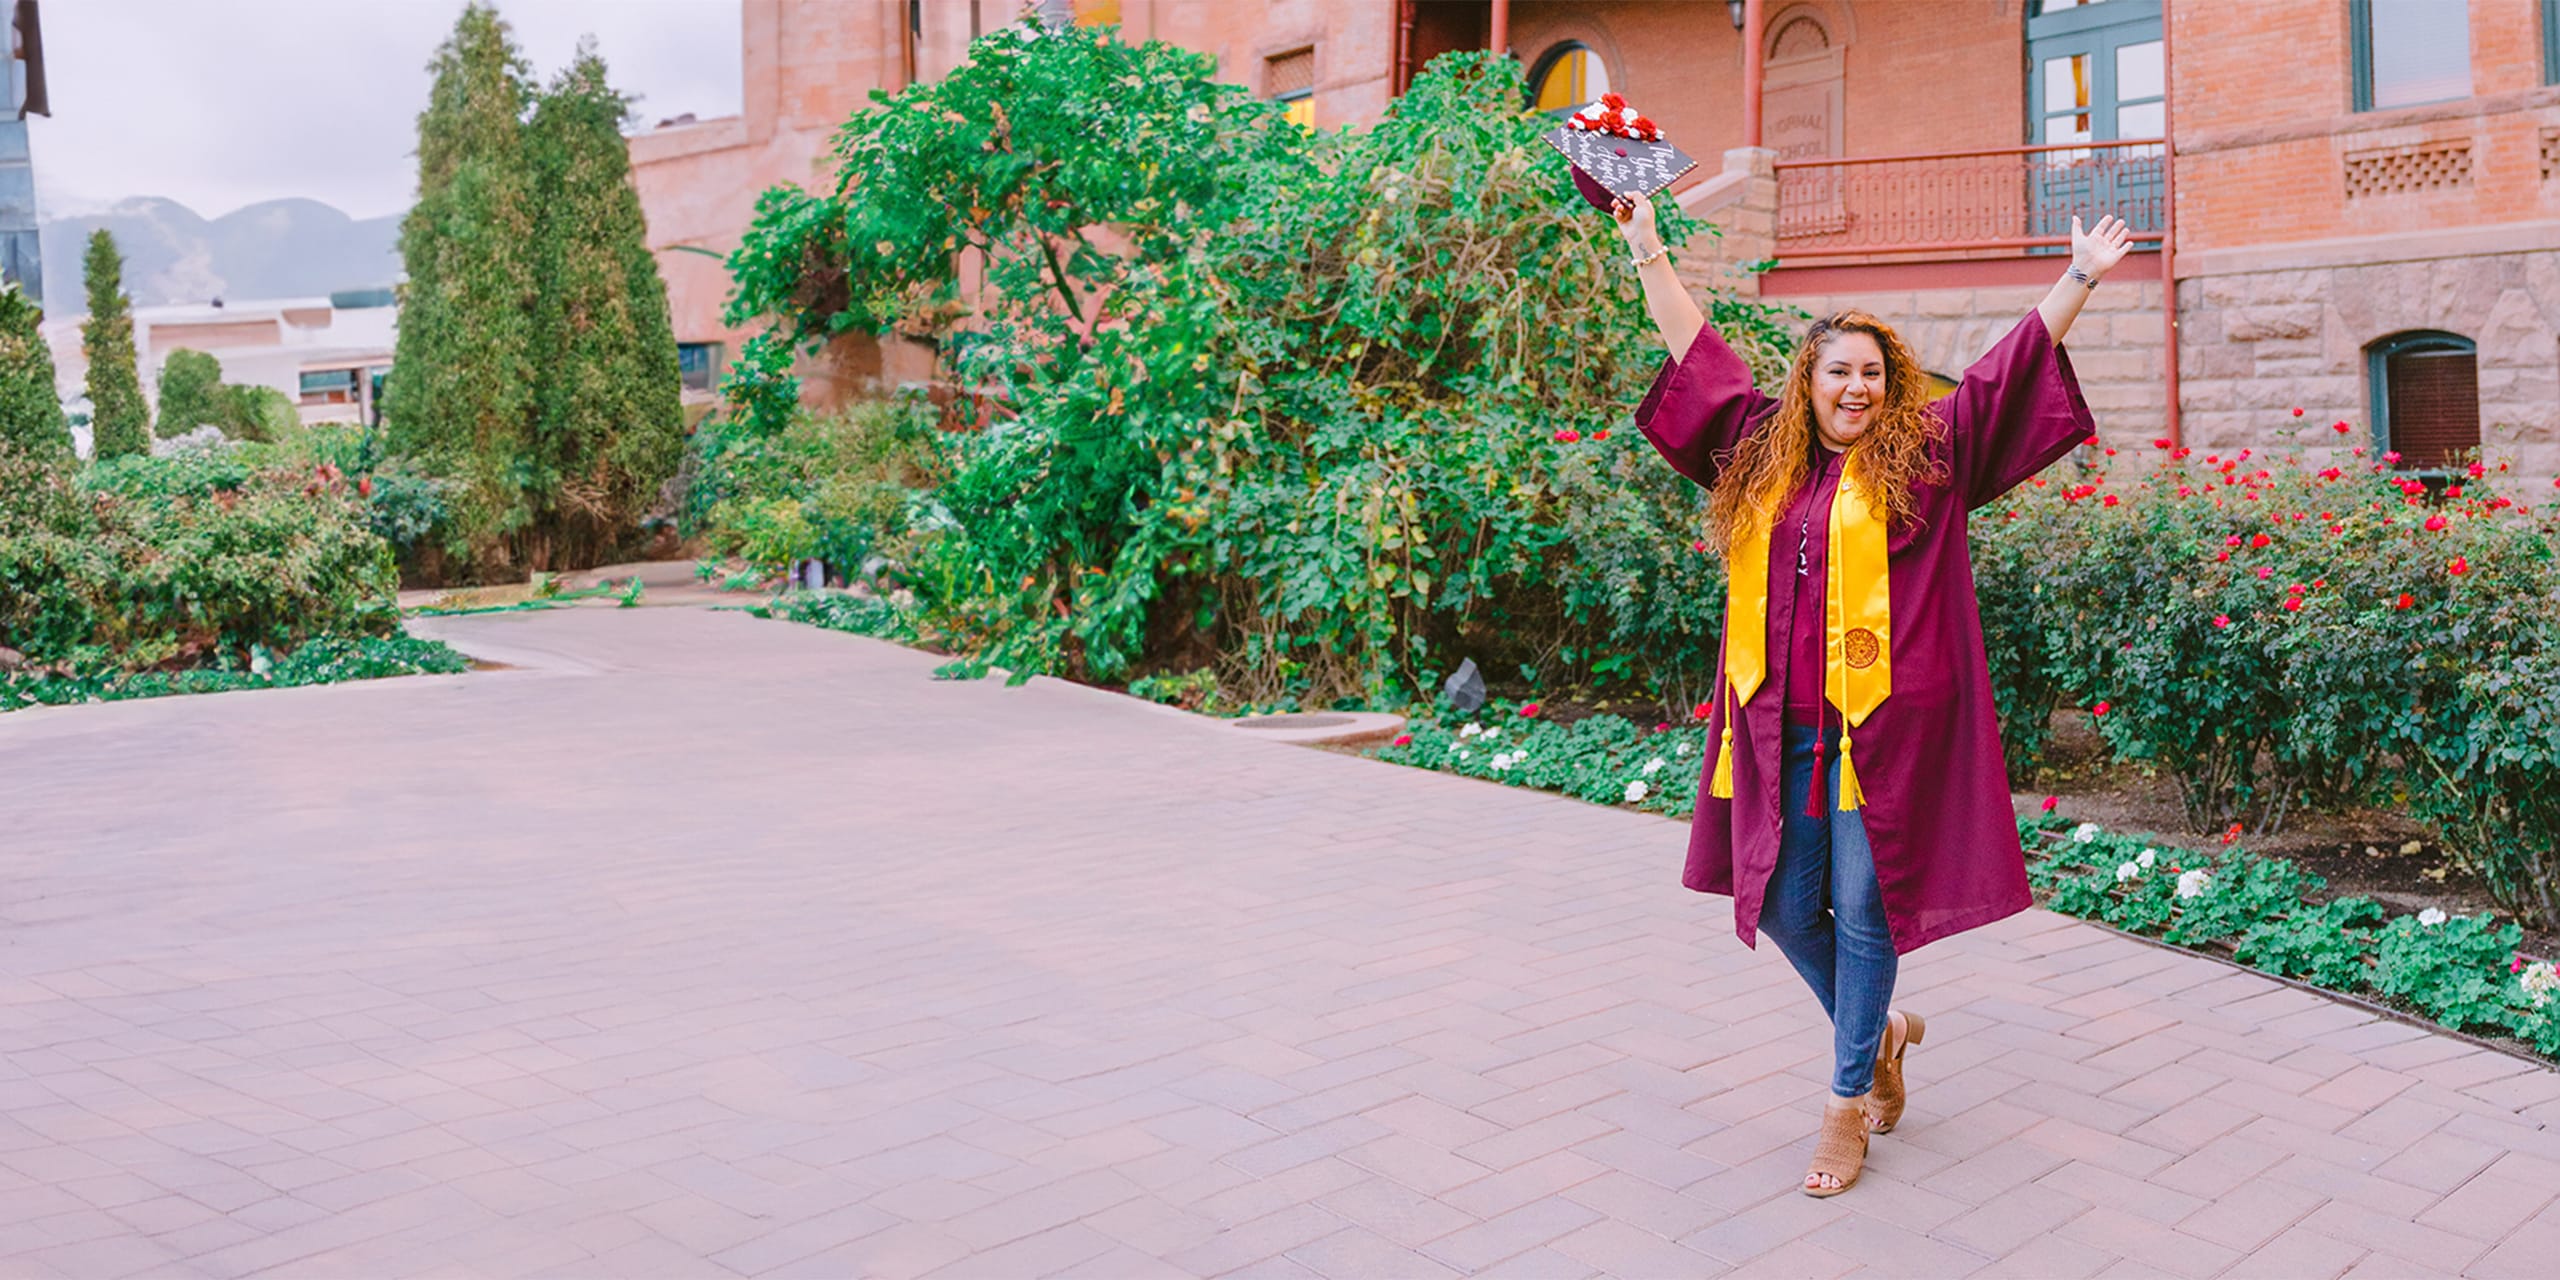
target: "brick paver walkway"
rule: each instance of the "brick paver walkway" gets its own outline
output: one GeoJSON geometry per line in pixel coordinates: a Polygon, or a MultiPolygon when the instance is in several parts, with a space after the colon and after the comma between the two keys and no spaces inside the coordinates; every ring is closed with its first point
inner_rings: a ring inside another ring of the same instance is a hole
{"type": "Polygon", "coordinates": [[[2560,1077],[2519,1060],[2038,912],[1928,948],[1907,961],[1903,1002],[1931,1015],[1910,1115],[1845,1198],[1798,1196],[1829,1040],[1790,970],[1730,939],[1724,904],[1677,887],[1681,828],[1664,820],[1294,748],[1085,689],[929,682],[934,659],[839,635],[700,611],[579,611],[447,621],[444,631],[521,658],[514,672],[21,713],[0,719],[0,1274],[205,1275],[1514,1276],[2544,1276],[2560,1253],[2560,1077]]]}

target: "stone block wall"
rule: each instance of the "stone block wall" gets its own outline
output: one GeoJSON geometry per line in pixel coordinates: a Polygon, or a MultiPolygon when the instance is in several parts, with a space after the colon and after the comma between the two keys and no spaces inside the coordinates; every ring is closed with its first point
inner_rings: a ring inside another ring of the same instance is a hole
{"type": "Polygon", "coordinates": [[[2302,438],[2325,446],[2337,440],[2328,425],[2342,419],[2355,425],[2350,444],[2371,440],[2365,349],[2376,340],[2408,330],[2429,329],[2456,334],[2477,343],[2482,448],[2491,461],[2509,461],[2538,489],[2560,474],[2560,309],[2560,251],[2545,250],[2390,262],[2236,272],[2181,280],[2181,375],[2186,440],[2199,448],[2284,442],[2302,428],[2302,438]],[[2307,410],[2299,421],[2289,411],[2297,405],[2307,410]]]}

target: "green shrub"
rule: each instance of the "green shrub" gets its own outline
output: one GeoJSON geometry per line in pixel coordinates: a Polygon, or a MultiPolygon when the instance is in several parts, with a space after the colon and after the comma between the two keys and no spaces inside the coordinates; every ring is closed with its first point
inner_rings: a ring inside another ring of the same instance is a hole
{"type": "Polygon", "coordinates": [[[229,412],[222,399],[221,365],[216,357],[203,352],[182,348],[171,351],[160,369],[156,432],[163,438],[184,435],[205,424],[224,426],[229,412]]]}
{"type": "MultiPolygon", "coordinates": [[[[1660,463],[1622,417],[1660,361],[1613,228],[1575,197],[1510,60],[1469,54],[1439,58],[1375,129],[1311,135],[1215,75],[1207,58],[1159,44],[1131,46],[1082,29],[1039,36],[1012,29],[977,42],[967,67],[858,114],[843,131],[841,180],[832,195],[770,192],[732,265],[739,282],[733,321],[772,317],[792,340],[892,327],[944,337],[957,381],[1001,389],[1002,421],[951,442],[949,477],[914,507],[926,526],[903,570],[933,638],[979,663],[1108,679],[1214,654],[1222,683],[1255,702],[1389,701],[1427,686],[1462,655],[1547,678],[1612,685],[1681,706],[1703,696],[1713,668],[1718,571],[1692,544],[1704,527],[1703,496],[1660,463]],[[971,296],[982,323],[950,325],[961,260],[984,250],[988,288],[971,296]]],[[[1783,312],[1724,296],[1710,301],[1721,329],[1772,370],[1792,337],[1783,312]]],[[[1666,209],[1666,233],[1679,240],[1697,226],[1666,209]]],[[[779,383],[749,352],[753,391],[779,383]]]]}
{"type": "Polygon", "coordinates": [[[279,389],[259,384],[227,384],[217,389],[218,424],[229,439],[256,442],[281,442],[300,429],[299,412],[292,398],[279,389]]]}
{"type": "Polygon", "coordinates": [[[688,501],[696,509],[687,526],[723,555],[735,555],[765,573],[781,572],[797,561],[815,558],[834,566],[847,580],[890,578],[913,553],[911,507],[942,478],[940,448],[930,406],[918,397],[858,404],[829,414],[792,413],[769,433],[745,416],[720,419],[695,436],[688,501]]]}
{"type": "Polygon", "coordinates": [[[398,629],[390,549],[366,527],[361,502],[334,472],[264,472],[227,485],[220,460],[160,459],[98,468],[92,489],[23,461],[0,461],[0,564],[0,642],[37,662],[82,674],[209,665],[247,666],[257,648],[287,654],[314,637],[388,636],[398,629]]]}
{"type": "Polygon", "coordinates": [[[12,282],[0,286],[0,454],[15,450],[49,463],[66,463],[73,457],[70,432],[56,394],[54,362],[39,330],[41,311],[22,289],[12,282]]]}

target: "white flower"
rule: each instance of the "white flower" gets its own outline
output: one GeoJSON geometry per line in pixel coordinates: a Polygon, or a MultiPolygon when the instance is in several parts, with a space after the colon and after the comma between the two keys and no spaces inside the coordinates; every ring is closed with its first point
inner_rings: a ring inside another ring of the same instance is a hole
{"type": "Polygon", "coordinates": [[[2071,837],[2076,843],[2091,843],[2101,831],[2099,825],[2093,822],[2083,822],[2073,832],[2071,837]]]}
{"type": "Polygon", "coordinates": [[[2139,877],[2142,870],[2138,863],[2131,861],[2127,861],[2120,864],[2116,870],[2116,878],[2119,883],[2124,883],[2139,877]]]}
{"type": "Polygon", "coordinates": [[[1462,728],[1459,733],[1461,739],[1471,739],[1476,737],[1484,731],[1480,725],[1470,723],[1462,728]]]}
{"type": "Polygon", "coordinates": [[[2436,907],[2428,907],[2418,912],[2417,919],[2422,926],[2433,927],[2444,925],[2449,917],[2445,911],[2436,907]]]}
{"type": "Polygon", "coordinates": [[[1642,801],[1650,792],[1649,785],[1643,781],[1637,780],[1628,782],[1625,794],[1625,802],[1630,803],[1636,803],[1642,801]]]}
{"type": "Polygon", "coordinates": [[[2156,865],[2157,853],[2156,849],[2146,847],[2139,852],[2136,859],[2145,870],[2151,869],[2156,865]]]}
{"type": "Polygon", "coordinates": [[[1690,752],[1690,743],[1683,741],[1676,744],[1674,748],[1674,756],[1686,758],[1684,757],[1690,752]]]}
{"type": "Polygon", "coordinates": [[[1470,752],[1464,748],[1459,748],[1456,752],[1456,757],[1461,760],[1470,758],[1470,752]]]}
{"type": "Polygon", "coordinates": [[[2203,869],[2188,869],[2179,875],[2176,885],[2176,896],[2181,899],[2191,899],[2201,896],[2209,886],[2212,877],[2203,869]]]}
{"type": "Polygon", "coordinates": [[[1658,756],[1649,760],[1643,767],[1642,771],[1646,776],[1650,776],[1666,766],[1668,762],[1663,758],[1658,756]]]}
{"type": "Polygon", "coordinates": [[[2560,963],[2544,963],[2526,966],[2520,973],[2518,979],[2522,988],[2537,1007],[2545,1006],[2560,990],[2560,963]]]}
{"type": "Polygon", "coordinates": [[[1491,768],[1497,771],[1507,770],[1514,762],[1513,756],[1506,754],[1496,754],[1489,763],[1491,768]]]}
{"type": "Polygon", "coordinates": [[[1502,731],[1499,727],[1495,727],[1484,730],[1481,736],[1485,741],[1491,741],[1500,737],[1502,731]]]}

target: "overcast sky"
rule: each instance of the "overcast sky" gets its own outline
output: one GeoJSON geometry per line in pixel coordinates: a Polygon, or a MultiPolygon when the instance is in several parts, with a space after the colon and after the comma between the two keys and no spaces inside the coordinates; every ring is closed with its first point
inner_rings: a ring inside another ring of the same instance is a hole
{"type": "MultiPolygon", "coordinates": [[[[52,118],[29,118],[39,202],[47,214],[74,213],[138,194],[175,198],[210,218],[262,200],[290,196],[318,198],[361,218],[396,212],[411,203],[415,179],[415,122],[428,94],[427,64],[463,9],[462,0],[51,0],[40,9],[52,118]]],[[[642,99],[637,109],[644,123],[689,112],[705,118],[737,113],[741,101],[740,0],[498,0],[497,6],[541,81],[567,64],[582,33],[595,34],[615,86],[642,99]]]]}

